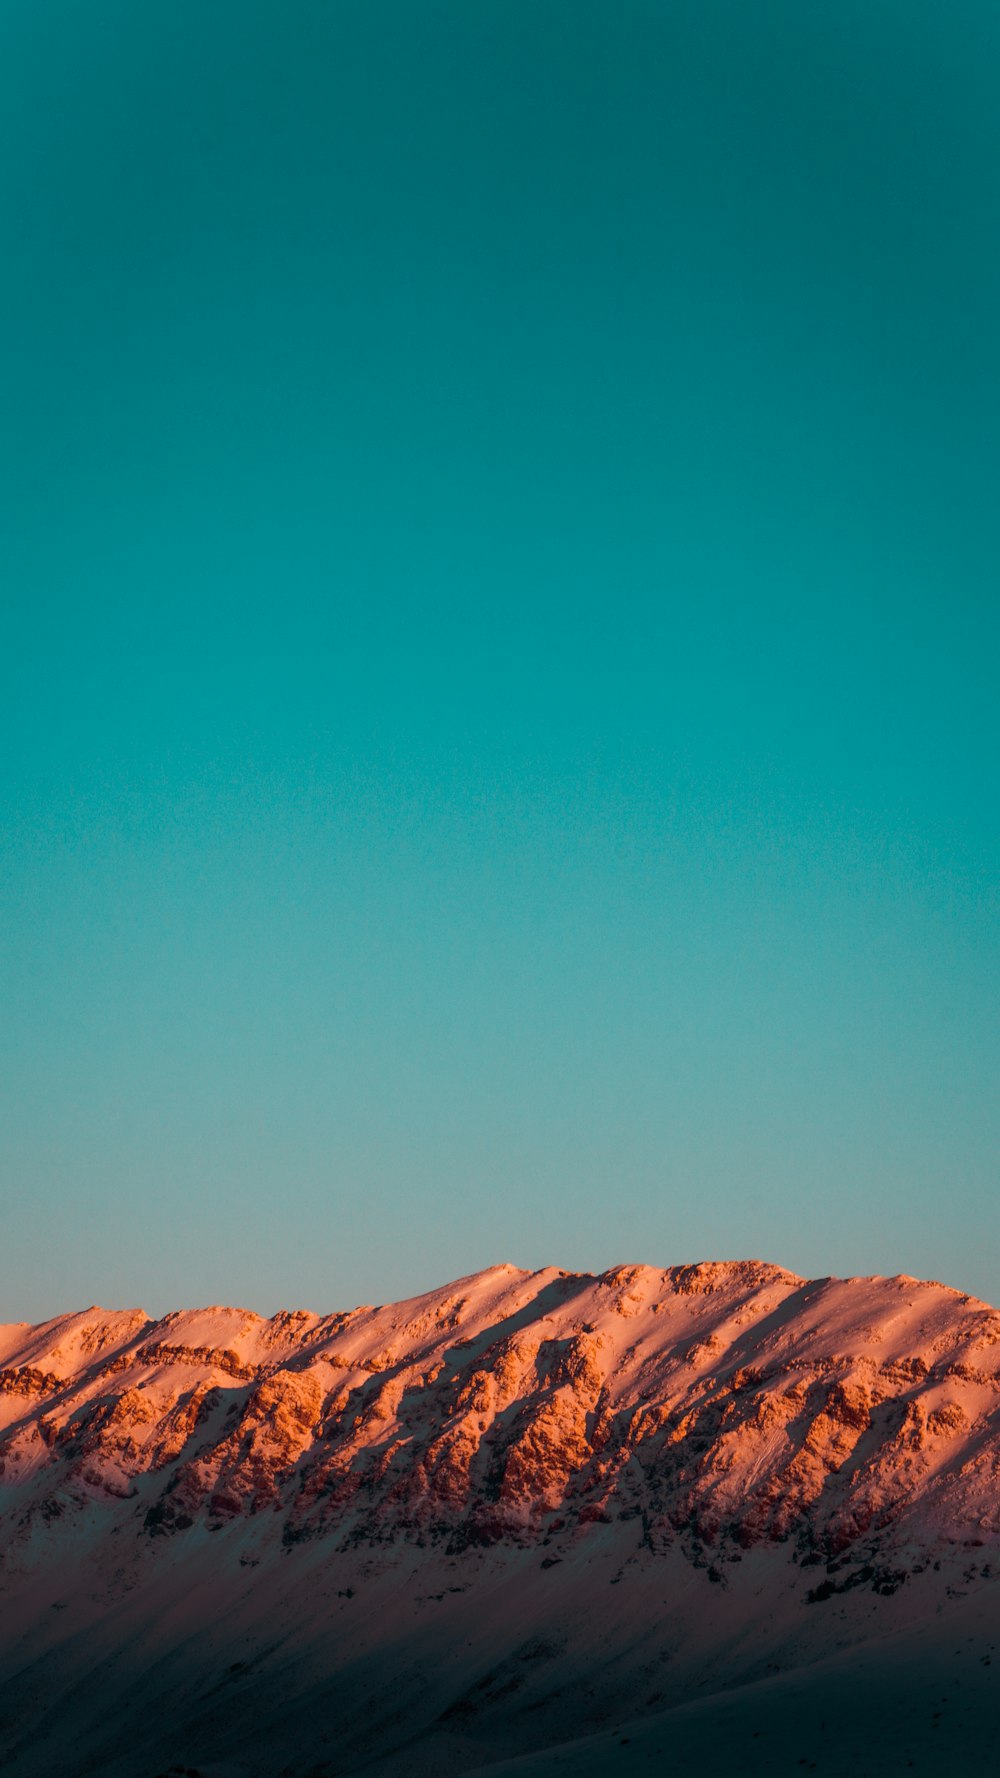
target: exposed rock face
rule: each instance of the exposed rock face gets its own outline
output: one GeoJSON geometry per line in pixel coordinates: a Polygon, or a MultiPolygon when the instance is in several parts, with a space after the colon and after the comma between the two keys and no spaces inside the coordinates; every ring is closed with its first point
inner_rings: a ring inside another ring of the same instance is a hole
{"type": "Polygon", "coordinates": [[[793,1539],[801,1553],[835,1557],[864,1541],[985,1540],[1000,1533],[1000,1315],[970,1297],[909,1278],[804,1281],[771,1265],[742,1261],[671,1268],[621,1267],[599,1277],[499,1267],[409,1302],[322,1318],[300,1310],[263,1320],[243,1310],[211,1309],[149,1322],[140,1314],[72,1314],[40,1327],[0,1329],[0,1512],[13,1539],[36,1512],[70,1514],[94,1500],[119,1513],[124,1502],[151,1536],[267,1513],[281,1517],[274,1536],[286,1543],[320,1538],[355,1544],[429,1540],[454,1549],[506,1540],[519,1544],[584,1535],[588,1526],[639,1516],[650,1549],[679,1541],[693,1559],[793,1539]]]}

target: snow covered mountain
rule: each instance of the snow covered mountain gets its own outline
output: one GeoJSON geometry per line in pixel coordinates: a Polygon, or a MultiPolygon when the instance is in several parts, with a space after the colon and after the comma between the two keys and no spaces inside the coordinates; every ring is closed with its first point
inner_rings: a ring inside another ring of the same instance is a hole
{"type": "Polygon", "coordinates": [[[944,1746],[953,1761],[986,1759],[996,1717],[991,1655],[1000,1617],[1000,1314],[973,1298],[907,1277],[806,1281],[773,1266],[747,1260],[670,1268],[620,1267],[598,1277],[500,1266],[402,1303],[329,1315],[213,1308],[150,1321],[141,1311],[90,1311],[0,1329],[0,1752],[4,1771],[151,1778],[172,1768],[214,1775],[455,1774],[515,1758],[522,1773],[667,1771],[696,1755],[702,1771],[749,1771],[864,1770],[853,1755],[868,1685],[898,1697],[894,1733],[871,1770],[930,1771],[944,1746]]]}

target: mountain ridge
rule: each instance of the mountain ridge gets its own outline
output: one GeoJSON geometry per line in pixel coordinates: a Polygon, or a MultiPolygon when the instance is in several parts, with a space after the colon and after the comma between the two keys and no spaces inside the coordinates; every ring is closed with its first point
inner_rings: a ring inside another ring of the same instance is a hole
{"type": "MultiPolygon", "coordinates": [[[[458,1774],[498,1760],[547,1759],[582,1735],[593,1770],[626,1770],[629,1746],[655,1761],[660,1717],[718,1692],[737,1726],[773,1672],[815,1673],[839,1649],[857,1651],[859,1681],[915,1623],[928,1625],[930,1673],[960,1602],[976,1610],[983,1655],[1000,1636],[1000,1311],[951,1287],[907,1276],[809,1280],[763,1261],[706,1261],[666,1268],[621,1265],[598,1275],[497,1266],[398,1302],[327,1313],[285,1309],[268,1318],[222,1304],[150,1318],[141,1310],[88,1309],[0,1331],[0,1757],[17,1778],[60,1772],[151,1778],[177,1761],[212,1778],[357,1773],[458,1774]],[[606,1751],[609,1723],[625,1729],[621,1754],[606,1751]],[[288,1698],[305,1712],[290,1731],[288,1698]]],[[[719,1771],[731,1769],[734,1746],[719,1744],[719,1771]]]]}
{"type": "Polygon", "coordinates": [[[559,1508],[582,1524],[622,1499],[662,1508],[660,1534],[692,1524],[706,1543],[723,1533],[745,1545],[764,1535],[779,1539],[827,1506],[826,1533],[843,1545],[925,1493],[941,1530],[971,1519],[976,1474],[993,1475],[981,1449],[998,1431],[992,1412],[1000,1381],[1000,1314],[974,1297],[908,1276],[806,1279],[763,1261],[713,1261],[666,1268],[622,1265],[596,1275],[495,1266],[399,1302],[332,1313],[285,1309],[268,1318],[222,1304],[149,1319],[142,1310],[87,1310],[0,1329],[0,1480],[7,1490],[35,1476],[97,1496],[135,1492],[138,1479],[174,1467],[158,1504],[160,1530],[197,1510],[215,1518],[281,1503],[291,1482],[307,1501],[289,1499],[288,1535],[316,1535],[353,1496],[365,1491],[399,1530],[456,1528],[465,1508],[474,1535],[528,1535],[559,1508]]]}

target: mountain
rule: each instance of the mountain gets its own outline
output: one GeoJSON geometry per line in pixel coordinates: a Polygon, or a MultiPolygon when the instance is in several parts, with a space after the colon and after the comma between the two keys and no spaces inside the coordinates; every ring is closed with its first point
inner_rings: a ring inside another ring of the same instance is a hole
{"type": "Polygon", "coordinates": [[[142,1311],[89,1311],[0,1328],[0,1767],[18,1778],[144,1778],[195,1771],[205,1778],[383,1778],[389,1774],[675,1772],[921,1772],[986,1769],[996,1735],[1000,1629],[1000,1313],[967,1295],[908,1277],[804,1280],[773,1265],[741,1260],[658,1269],[625,1265],[598,1276],[500,1266],[401,1303],[327,1315],[212,1308],[149,1320],[142,1311]]]}

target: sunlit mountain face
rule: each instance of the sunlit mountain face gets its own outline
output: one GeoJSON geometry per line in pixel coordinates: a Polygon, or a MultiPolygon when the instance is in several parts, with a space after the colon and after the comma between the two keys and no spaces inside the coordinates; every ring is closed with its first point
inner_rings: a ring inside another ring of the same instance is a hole
{"type": "Polygon", "coordinates": [[[907,1277],[805,1280],[770,1264],[742,1261],[578,1274],[501,1265],[402,1303],[329,1314],[210,1308],[150,1319],[141,1311],[90,1310],[0,1331],[1,1747],[5,1772],[143,1778],[172,1771],[244,1778],[466,1772],[516,1759],[519,1773],[673,1772],[682,1757],[709,1771],[859,1770],[931,1772],[988,1755],[994,1730],[992,1653],[1000,1638],[1000,1428],[1000,1312],[944,1286],[907,1277]]]}

